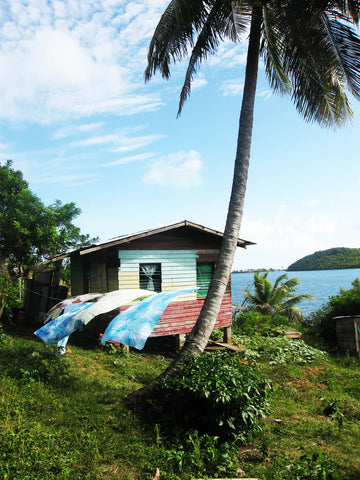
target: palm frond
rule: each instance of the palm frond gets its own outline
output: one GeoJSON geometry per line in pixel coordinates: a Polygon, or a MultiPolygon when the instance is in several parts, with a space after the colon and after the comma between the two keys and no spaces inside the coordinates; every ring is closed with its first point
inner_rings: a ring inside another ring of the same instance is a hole
{"type": "Polygon", "coordinates": [[[356,25],[360,24],[359,23],[360,8],[360,4],[359,0],[339,0],[333,2],[333,7],[338,9],[341,13],[347,17],[356,25]]]}
{"type": "Polygon", "coordinates": [[[360,99],[360,38],[351,27],[333,17],[327,15],[324,18],[324,24],[327,29],[329,38],[331,40],[333,49],[341,65],[347,81],[348,86],[354,96],[360,99]]]}
{"type": "Polygon", "coordinates": [[[234,42],[238,40],[240,35],[247,31],[250,25],[252,9],[248,1],[239,0],[237,1],[232,1],[232,14],[228,20],[228,25],[229,31],[225,33],[227,37],[232,39],[234,42]]]}
{"type": "Polygon", "coordinates": [[[275,308],[282,304],[288,295],[290,293],[285,285],[282,285],[273,290],[272,295],[270,300],[269,301],[274,308],[275,308]]]}
{"type": "Polygon", "coordinates": [[[288,288],[289,292],[293,291],[299,284],[299,279],[297,277],[293,277],[293,278],[287,280],[284,284],[288,288]]]}
{"type": "Polygon", "coordinates": [[[198,65],[207,58],[208,55],[214,53],[219,44],[223,38],[223,33],[226,28],[226,26],[228,19],[232,14],[232,7],[231,2],[219,0],[215,0],[214,4],[210,10],[206,18],[203,23],[201,30],[197,38],[195,45],[193,46],[185,77],[185,80],[180,94],[178,116],[180,115],[184,104],[190,93],[192,80],[198,65]]]}
{"type": "Polygon", "coordinates": [[[286,279],[288,278],[288,275],[287,274],[283,274],[278,277],[277,278],[274,283],[274,289],[278,287],[278,285],[286,279]]]}
{"type": "Polygon", "coordinates": [[[236,7],[236,14],[234,14],[234,7],[231,1],[227,0],[214,0],[213,4],[202,24],[200,31],[190,57],[183,86],[180,93],[179,102],[178,116],[180,115],[184,104],[189,96],[191,91],[191,84],[199,64],[206,60],[209,54],[214,54],[218,46],[224,38],[228,36],[231,40],[236,41],[239,35],[246,27],[251,18],[248,10],[239,6],[236,7]]]}
{"type": "Polygon", "coordinates": [[[264,13],[263,32],[260,53],[265,61],[265,69],[271,86],[275,93],[285,94],[291,92],[291,83],[285,70],[284,67],[281,53],[283,49],[282,44],[283,39],[277,27],[272,8],[265,8],[264,13]]]}
{"type": "Polygon", "coordinates": [[[303,316],[301,309],[295,306],[293,306],[291,307],[284,308],[282,309],[277,311],[277,313],[285,316],[291,319],[295,318],[299,320],[302,320],[303,316]]]}
{"type": "Polygon", "coordinates": [[[170,74],[170,61],[181,60],[188,52],[188,48],[193,45],[193,38],[197,29],[201,26],[207,16],[208,2],[200,0],[172,0],[169,4],[162,16],[155,30],[149,46],[148,57],[148,64],[145,73],[145,80],[147,81],[155,74],[156,70],[160,71],[163,77],[169,78],[170,74]]]}
{"type": "MultiPolygon", "coordinates": [[[[291,94],[295,105],[300,114],[308,121],[315,121],[323,125],[340,125],[350,118],[352,113],[345,89],[349,84],[353,93],[358,91],[358,74],[357,56],[359,39],[354,31],[348,26],[338,27],[342,22],[338,21],[334,12],[327,9],[334,4],[322,0],[310,1],[298,0],[293,2],[275,1],[268,8],[268,14],[273,22],[268,34],[264,39],[264,47],[268,76],[273,85],[278,86],[282,77],[288,78],[292,85],[291,94]],[[334,50],[334,44],[344,42],[344,46],[338,45],[334,50]]],[[[287,83],[286,90],[290,91],[287,83]]]]}
{"type": "Polygon", "coordinates": [[[304,298],[309,299],[314,298],[314,296],[309,294],[301,294],[289,298],[283,303],[283,307],[286,308],[292,307],[296,305],[302,301],[304,298]]]}

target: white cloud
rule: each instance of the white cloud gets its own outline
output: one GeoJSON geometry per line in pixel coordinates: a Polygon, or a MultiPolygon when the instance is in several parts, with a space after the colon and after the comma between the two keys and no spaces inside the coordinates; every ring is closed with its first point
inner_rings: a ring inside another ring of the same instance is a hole
{"type": "Polygon", "coordinates": [[[83,174],[73,175],[69,174],[67,175],[57,175],[41,176],[37,176],[33,183],[59,184],[62,184],[68,187],[72,187],[76,186],[85,185],[93,183],[97,180],[97,174],[83,174]]]}
{"type": "Polygon", "coordinates": [[[56,139],[61,139],[76,135],[80,133],[92,131],[100,128],[105,124],[102,122],[94,122],[92,123],[85,124],[79,125],[73,125],[61,128],[53,134],[53,138],[56,139]]]}
{"type": "Polygon", "coordinates": [[[208,58],[208,63],[211,67],[218,66],[224,69],[228,69],[237,68],[240,66],[245,66],[247,57],[247,42],[234,43],[230,40],[226,40],[220,44],[218,49],[216,55],[212,56],[208,58]]]}
{"type": "Polygon", "coordinates": [[[305,207],[306,206],[312,207],[320,204],[321,202],[320,198],[316,197],[314,197],[307,199],[304,203],[305,207]]]}
{"type": "Polygon", "coordinates": [[[149,159],[155,156],[154,155],[153,153],[149,152],[149,153],[140,154],[136,155],[123,157],[119,159],[103,164],[102,166],[107,167],[111,166],[122,165],[138,161],[141,161],[149,159]]]}
{"type": "Polygon", "coordinates": [[[266,100],[267,100],[271,99],[274,95],[274,94],[273,90],[269,89],[260,89],[262,88],[258,89],[256,95],[265,99],[266,100]]]}
{"type": "Polygon", "coordinates": [[[144,86],[142,75],[146,60],[145,45],[166,2],[134,1],[126,4],[107,0],[97,0],[90,2],[55,1],[35,0],[29,3],[18,0],[5,1],[0,18],[0,68],[2,72],[0,79],[0,118],[42,123],[72,117],[79,117],[99,113],[115,113],[119,115],[126,115],[157,109],[161,104],[159,95],[150,95],[144,86]]]}
{"type": "Polygon", "coordinates": [[[152,134],[140,136],[132,136],[119,132],[110,134],[91,137],[71,143],[73,146],[86,147],[90,147],[102,145],[111,145],[110,151],[114,153],[118,153],[130,151],[145,147],[164,137],[162,134],[152,134]]]}
{"type": "Polygon", "coordinates": [[[203,87],[208,83],[206,79],[205,79],[202,75],[197,78],[194,79],[192,83],[191,87],[193,91],[199,89],[203,87]]]}
{"type": "Polygon", "coordinates": [[[143,177],[143,182],[147,184],[180,188],[188,188],[196,186],[201,183],[200,173],[202,169],[203,165],[200,154],[196,151],[192,150],[188,152],[180,151],[161,158],[151,164],[148,170],[143,177]]]}
{"type": "Polygon", "coordinates": [[[344,240],[339,233],[341,219],[335,215],[329,214],[308,215],[302,214],[294,214],[283,205],[274,215],[265,219],[261,218],[255,219],[244,217],[243,224],[239,237],[256,242],[257,245],[249,247],[247,251],[242,254],[238,253],[233,268],[275,268],[286,267],[301,257],[319,250],[322,250],[343,244],[344,240]]]}
{"type": "Polygon", "coordinates": [[[220,88],[223,93],[224,96],[232,95],[233,96],[241,94],[243,92],[244,82],[243,84],[243,79],[234,79],[230,80],[224,81],[220,88]]]}

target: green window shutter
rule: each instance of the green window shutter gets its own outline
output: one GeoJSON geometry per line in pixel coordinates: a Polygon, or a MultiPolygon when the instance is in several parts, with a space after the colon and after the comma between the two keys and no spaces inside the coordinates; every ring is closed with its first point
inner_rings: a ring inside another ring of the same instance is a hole
{"type": "Polygon", "coordinates": [[[205,288],[201,288],[198,292],[198,296],[201,297],[206,296],[208,292],[209,285],[211,281],[213,274],[214,268],[214,264],[212,263],[198,263],[197,266],[197,286],[201,286],[203,283],[204,287],[205,288]]]}

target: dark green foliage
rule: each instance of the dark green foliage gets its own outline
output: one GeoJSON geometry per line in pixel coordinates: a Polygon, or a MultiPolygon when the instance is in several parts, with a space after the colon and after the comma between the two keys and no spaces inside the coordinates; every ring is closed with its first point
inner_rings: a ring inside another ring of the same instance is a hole
{"type": "Polygon", "coordinates": [[[290,459],[280,459],[275,460],[274,465],[265,473],[264,480],[272,480],[275,478],[278,480],[336,480],[341,478],[338,471],[331,461],[325,458],[323,453],[315,451],[316,452],[303,454],[298,460],[294,461],[290,459]]]}
{"type": "Polygon", "coordinates": [[[358,278],[352,282],[352,288],[347,290],[341,289],[338,295],[332,296],[330,297],[329,302],[316,312],[312,313],[308,319],[304,323],[310,332],[318,335],[330,343],[331,344],[336,345],[336,321],[333,317],[360,314],[360,279],[358,278]]]}
{"type": "Polygon", "coordinates": [[[287,274],[282,274],[273,282],[267,279],[269,272],[260,273],[255,271],[253,285],[254,293],[244,290],[246,299],[245,304],[248,309],[257,311],[263,314],[281,315],[286,316],[291,320],[302,319],[303,316],[301,310],[297,305],[305,298],[314,298],[309,294],[304,294],[296,295],[296,288],[299,283],[298,278],[288,279],[287,274]]]}
{"type": "Polygon", "coordinates": [[[261,429],[258,419],[266,417],[268,410],[268,394],[270,390],[270,386],[259,374],[255,367],[242,363],[239,357],[231,353],[217,351],[211,354],[207,354],[196,357],[188,356],[175,375],[167,378],[162,382],[163,396],[160,402],[163,409],[163,413],[171,423],[177,423],[187,428],[196,429],[203,433],[215,434],[224,438],[234,433],[244,439],[253,432],[261,429]]]}
{"type": "Polygon", "coordinates": [[[360,268],[360,248],[343,248],[333,248],[322,251],[318,251],[310,255],[308,255],[296,261],[287,268],[288,271],[296,271],[319,270],[337,269],[360,268]]]}
{"type": "MultiPolygon", "coordinates": [[[[238,464],[236,456],[238,449],[238,445],[236,441],[226,442],[221,442],[219,437],[206,434],[201,435],[195,430],[187,434],[183,441],[181,436],[169,448],[164,450],[164,463],[180,476],[171,476],[168,478],[188,478],[208,476],[214,477],[223,476],[235,476],[238,464]]],[[[158,434],[158,443],[161,440],[158,434]]]]}
{"type": "Polygon", "coordinates": [[[88,244],[92,241],[88,235],[82,235],[79,228],[72,224],[73,219],[79,215],[81,211],[74,203],[62,204],[58,199],[51,206],[45,206],[35,194],[29,190],[27,182],[23,179],[22,172],[12,169],[12,161],[7,161],[5,165],[0,165],[0,267],[3,271],[5,267],[12,278],[26,277],[31,268],[37,263],[50,258],[73,247],[88,244]]]}
{"type": "Polygon", "coordinates": [[[66,359],[60,356],[55,356],[55,348],[50,348],[45,345],[40,345],[37,349],[27,347],[19,348],[15,350],[12,346],[12,342],[9,340],[2,344],[0,351],[0,369],[6,368],[7,375],[13,378],[29,384],[35,382],[43,382],[53,386],[64,385],[70,379],[69,370],[69,366],[66,359]]]}
{"type": "Polygon", "coordinates": [[[22,301],[19,297],[19,281],[11,279],[8,273],[5,269],[2,270],[0,265],[0,319],[9,317],[11,313],[19,309],[22,305],[22,301]]]}
{"type": "Polygon", "coordinates": [[[246,311],[236,316],[233,322],[233,332],[239,334],[251,336],[257,333],[262,333],[266,335],[272,334],[271,329],[274,335],[280,329],[284,328],[288,329],[297,327],[298,323],[291,323],[288,318],[280,315],[265,315],[255,311],[246,311]]]}

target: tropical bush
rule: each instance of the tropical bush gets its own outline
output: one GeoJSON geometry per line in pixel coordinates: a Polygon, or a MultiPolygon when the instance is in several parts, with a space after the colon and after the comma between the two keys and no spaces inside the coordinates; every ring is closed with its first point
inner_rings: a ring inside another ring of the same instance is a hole
{"type": "Polygon", "coordinates": [[[360,315],[360,279],[356,278],[352,283],[352,288],[347,290],[340,289],[339,295],[331,296],[328,303],[324,305],[318,310],[310,315],[309,318],[304,321],[304,326],[313,337],[316,335],[324,339],[331,344],[336,345],[336,321],[333,317],[351,315],[360,315]]]}
{"type": "Polygon", "coordinates": [[[244,290],[246,298],[245,305],[263,314],[269,314],[273,315],[279,314],[287,317],[290,319],[302,319],[303,317],[301,310],[297,305],[303,298],[314,298],[309,294],[296,295],[295,292],[299,282],[298,278],[288,279],[287,274],[282,274],[273,282],[267,279],[269,272],[262,273],[254,272],[254,293],[250,293],[248,290],[244,290]]]}
{"type": "Polygon", "coordinates": [[[162,385],[163,396],[160,401],[163,415],[172,424],[181,424],[186,428],[196,429],[200,432],[219,436],[225,438],[233,433],[242,439],[251,436],[252,432],[261,430],[259,419],[264,418],[268,412],[268,395],[271,388],[266,380],[262,378],[256,368],[242,362],[238,355],[231,353],[218,351],[210,354],[206,354],[196,357],[191,356],[186,358],[176,374],[163,380],[162,385]]]}
{"type": "Polygon", "coordinates": [[[234,334],[233,340],[246,349],[245,354],[245,360],[255,362],[260,361],[269,363],[269,365],[306,364],[310,364],[317,360],[324,358],[326,354],[322,351],[308,345],[302,340],[298,339],[294,340],[279,336],[275,337],[259,335],[245,336],[234,334]]]}
{"type": "Polygon", "coordinates": [[[276,336],[276,332],[283,329],[298,328],[298,322],[290,321],[287,317],[277,314],[273,315],[260,313],[256,311],[251,310],[249,311],[245,311],[239,314],[233,319],[233,333],[251,336],[257,333],[260,333],[266,335],[272,335],[272,331],[276,336]]]}
{"type": "Polygon", "coordinates": [[[22,307],[22,301],[19,297],[19,285],[18,280],[12,280],[9,275],[5,268],[0,265],[0,318],[7,318],[13,312],[18,309],[22,307]]]}
{"type": "MultiPolygon", "coordinates": [[[[163,462],[181,477],[175,476],[169,478],[188,478],[208,476],[215,477],[229,475],[235,476],[238,468],[237,454],[239,448],[236,440],[226,442],[222,442],[218,436],[213,436],[206,434],[199,434],[197,430],[188,432],[183,436],[175,437],[170,447],[163,450],[163,462]]],[[[163,442],[158,434],[158,439],[164,447],[163,442]]]]}
{"type": "Polygon", "coordinates": [[[55,348],[50,348],[45,345],[40,345],[36,348],[20,347],[14,350],[11,337],[0,331],[0,340],[1,344],[0,355],[0,364],[7,364],[7,375],[24,383],[29,384],[42,381],[41,382],[55,386],[64,385],[70,380],[69,366],[66,358],[60,357],[55,355],[55,348]]]}

